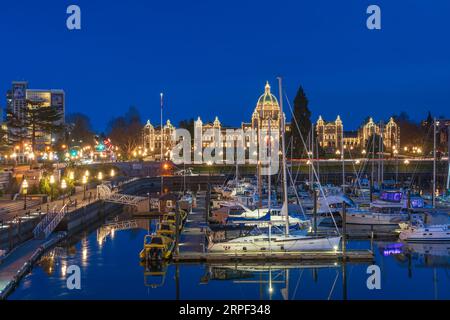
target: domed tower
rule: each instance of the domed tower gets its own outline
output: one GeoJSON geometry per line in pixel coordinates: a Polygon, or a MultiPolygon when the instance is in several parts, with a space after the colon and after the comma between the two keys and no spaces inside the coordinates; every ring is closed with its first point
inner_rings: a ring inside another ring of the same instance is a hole
{"type": "Polygon", "coordinates": [[[279,131],[280,127],[281,120],[280,113],[280,109],[277,98],[271,93],[271,87],[267,81],[265,88],[265,92],[260,97],[257,102],[256,107],[252,116],[252,128],[259,128],[268,130],[269,124],[270,119],[271,130],[279,131]]]}
{"type": "Polygon", "coordinates": [[[383,135],[384,135],[384,143],[385,147],[389,150],[399,149],[400,147],[400,129],[396,122],[394,120],[392,116],[387,124],[386,124],[383,135]]]}
{"type": "Polygon", "coordinates": [[[144,149],[146,149],[152,153],[154,152],[155,146],[155,133],[154,126],[150,123],[149,119],[143,129],[143,135],[144,149]]]}
{"type": "Polygon", "coordinates": [[[342,150],[343,144],[343,124],[341,119],[339,115],[338,115],[335,121],[335,125],[336,131],[335,135],[336,139],[335,145],[337,149],[338,150],[342,150]]]}
{"type": "Polygon", "coordinates": [[[217,116],[216,115],[214,122],[213,121],[213,126],[215,129],[219,129],[221,128],[221,124],[217,116]]]}
{"type": "Polygon", "coordinates": [[[316,131],[318,140],[321,147],[324,147],[325,145],[324,140],[324,134],[325,122],[320,114],[316,125],[316,131]]]}

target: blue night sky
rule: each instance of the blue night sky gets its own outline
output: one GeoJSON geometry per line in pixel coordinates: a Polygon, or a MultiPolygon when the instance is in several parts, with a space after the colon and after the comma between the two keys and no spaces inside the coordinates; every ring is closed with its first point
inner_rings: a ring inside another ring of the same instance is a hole
{"type": "Polygon", "coordinates": [[[165,116],[177,124],[179,120],[200,115],[204,120],[211,120],[217,114],[225,125],[239,125],[242,120],[249,121],[257,99],[268,79],[277,95],[276,76],[283,75],[288,96],[292,102],[299,84],[303,86],[309,98],[314,122],[319,114],[332,121],[340,113],[346,129],[356,128],[368,114],[379,120],[404,110],[417,120],[425,117],[428,109],[436,115],[447,115],[450,104],[450,51],[449,30],[450,0],[370,0],[248,1],[240,0],[216,1],[210,0],[174,1],[109,1],[85,0],[57,1],[43,0],[38,1],[3,1],[0,7],[0,77],[1,107],[6,105],[4,96],[12,80],[28,80],[31,88],[60,88],[66,91],[66,113],[78,111],[90,116],[96,129],[104,130],[111,117],[122,115],[131,104],[137,106],[143,118],[159,123],[159,94],[162,90],[166,96],[165,116]],[[69,31],[66,27],[66,7],[71,4],[80,5],[82,13],[82,31],[69,31]],[[371,4],[380,5],[382,12],[382,31],[371,31],[366,28],[366,8],[371,4]]]}

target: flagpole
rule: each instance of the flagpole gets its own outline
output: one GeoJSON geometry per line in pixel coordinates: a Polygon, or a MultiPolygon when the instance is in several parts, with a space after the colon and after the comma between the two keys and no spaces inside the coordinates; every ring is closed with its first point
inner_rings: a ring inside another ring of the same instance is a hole
{"type": "Polygon", "coordinates": [[[286,162],[285,145],[285,121],[283,109],[283,97],[282,82],[282,78],[278,76],[279,88],[279,93],[280,97],[279,100],[280,114],[281,122],[280,120],[281,127],[282,149],[282,157],[283,187],[284,198],[283,199],[283,207],[285,211],[285,234],[289,236],[289,216],[288,211],[287,178],[286,162]]]}

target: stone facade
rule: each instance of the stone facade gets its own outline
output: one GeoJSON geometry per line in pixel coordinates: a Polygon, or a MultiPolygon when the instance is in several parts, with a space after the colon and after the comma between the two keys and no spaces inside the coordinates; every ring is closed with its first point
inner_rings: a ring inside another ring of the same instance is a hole
{"type": "MultiPolygon", "coordinates": [[[[211,129],[215,129],[220,131],[220,138],[218,143],[223,147],[231,147],[231,139],[236,138],[236,130],[242,130],[245,138],[245,146],[249,148],[250,142],[250,136],[246,133],[261,128],[262,132],[270,132],[278,137],[280,136],[281,121],[282,119],[279,104],[277,98],[272,94],[270,84],[266,83],[264,92],[259,98],[254,109],[250,122],[242,122],[240,127],[224,127],[217,116],[216,116],[213,122],[203,122],[199,116],[194,123],[194,129],[197,134],[201,135],[202,148],[208,147],[213,143],[217,142],[211,129]],[[234,131],[234,137],[228,136],[234,131]]],[[[147,155],[153,159],[159,159],[161,152],[161,131],[160,126],[154,127],[148,120],[143,129],[143,147],[147,155]]],[[[170,158],[170,151],[175,144],[175,128],[168,120],[164,128],[164,141],[163,152],[166,159],[170,158]]],[[[290,124],[286,123],[286,132],[290,131],[290,124]]],[[[195,150],[193,145],[193,152],[199,152],[199,150],[195,150]]],[[[255,138],[259,140],[260,136],[255,138]]]]}

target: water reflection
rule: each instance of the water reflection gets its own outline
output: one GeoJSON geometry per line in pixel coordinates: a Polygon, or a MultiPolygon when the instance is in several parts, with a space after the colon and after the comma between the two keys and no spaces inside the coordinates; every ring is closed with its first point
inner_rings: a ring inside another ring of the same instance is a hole
{"type": "Polygon", "coordinates": [[[144,262],[141,262],[141,264],[144,268],[144,286],[154,288],[160,287],[164,285],[167,271],[168,267],[168,263],[163,261],[164,262],[152,261],[148,261],[144,262]]]}
{"type": "Polygon", "coordinates": [[[349,240],[349,248],[367,249],[373,245],[376,262],[382,270],[382,290],[368,290],[366,286],[368,264],[347,263],[341,264],[333,261],[325,263],[244,263],[198,264],[152,264],[140,263],[139,256],[144,235],[155,230],[159,219],[137,219],[132,217],[120,216],[95,227],[90,231],[72,238],[61,246],[56,247],[42,257],[39,263],[14,292],[10,299],[280,299],[437,299],[450,299],[449,284],[450,244],[407,244],[394,239],[372,242],[368,240],[349,240]],[[68,265],[78,264],[82,270],[82,290],[68,290],[65,285],[68,265]]]}

